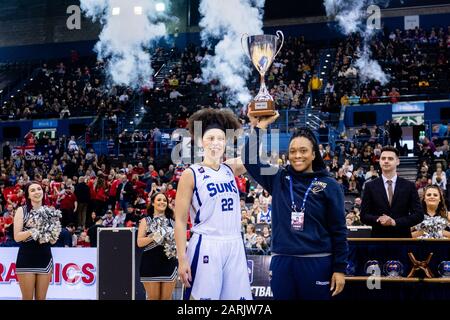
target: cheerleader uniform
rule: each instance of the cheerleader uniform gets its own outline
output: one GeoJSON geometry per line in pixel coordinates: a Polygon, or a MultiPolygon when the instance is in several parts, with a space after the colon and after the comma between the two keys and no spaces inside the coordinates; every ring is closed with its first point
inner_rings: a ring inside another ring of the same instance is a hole
{"type": "MultiPolygon", "coordinates": [[[[140,267],[140,278],[141,282],[171,282],[175,280],[177,276],[178,263],[176,258],[168,258],[164,251],[164,246],[156,243],[153,241],[145,247],[142,255],[140,267]]],[[[164,215],[163,217],[157,217],[153,218],[149,217],[145,217],[146,222],[148,227],[158,219],[162,219],[166,220],[167,219],[164,215]]],[[[169,218],[168,225],[173,228],[174,226],[174,221],[169,218]]],[[[151,232],[146,231],[146,236],[148,236],[151,232]]]]}
{"type": "MultiPolygon", "coordinates": [[[[53,267],[53,261],[50,243],[41,244],[30,237],[21,242],[16,261],[16,274],[26,273],[47,274],[52,273],[53,267]]],[[[23,231],[29,230],[25,226],[30,217],[29,210],[26,205],[22,207],[23,209],[23,231]]]]}

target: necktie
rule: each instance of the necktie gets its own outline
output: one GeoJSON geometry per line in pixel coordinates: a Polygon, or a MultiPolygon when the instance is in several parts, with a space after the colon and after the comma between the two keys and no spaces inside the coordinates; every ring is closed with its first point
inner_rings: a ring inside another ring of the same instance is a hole
{"type": "Polygon", "coordinates": [[[388,188],[388,198],[389,204],[391,207],[392,203],[393,195],[393,190],[392,185],[393,181],[391,180],[387,180],[388,188]]]}

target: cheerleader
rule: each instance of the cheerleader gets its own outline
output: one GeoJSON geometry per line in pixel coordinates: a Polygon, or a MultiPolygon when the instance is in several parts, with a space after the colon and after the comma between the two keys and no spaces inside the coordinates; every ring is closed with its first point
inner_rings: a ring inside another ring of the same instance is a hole
{"type": "Polygon", "coordinates": [[[450,231],[449,214],[447,210],[443,194],[439,186],[435,185],[428,185],[424,190],[424,197],[422,201],[422,205],[424,210],[424,221],[412,228],[412,238],[431,238],[435,239],[450,238],[450,231]]]}
{"type": "Polygon", "coordinates": [[[177,270],[178,263],[175,257],[168,257],[164,246],[165,242],[164,239],[170,236],[170,232],[173,236],[174,219],[172,210],[168,206],[168,198],[162,193],[156,193],[151,199],[151,203],[148,216],[142,219],[139,223],[137,245],[144,249],[140,266],[140,278],[145,288],[148,300],[171,300],[172,294],[176,284],[177,270]]]}
{"type": "Polygon", "coordinates": [[[51,244],[56,243],[57,237],[46,243],[37,240],[36,234],[38,230],[32,226],[30,222],[33,210],[37,211],[43,207],[43,188],[39,183],[34,181],[29,183],[25,187],[25,192],[26,204],[17,209],[14,219],[14,240],[20,244],[16,262],[16,271],[23,300],[45,300],[50,281],[52,276],[53,266],[53,262],[51,250],[51,244]]]}

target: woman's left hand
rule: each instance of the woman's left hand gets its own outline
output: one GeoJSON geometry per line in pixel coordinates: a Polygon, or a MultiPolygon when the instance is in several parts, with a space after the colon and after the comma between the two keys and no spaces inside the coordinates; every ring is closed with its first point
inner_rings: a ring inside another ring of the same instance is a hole
{"type": "Polygon", "coordinates": [[[280,115],[278,111],[276,111],[276,113],[272,116],[258,117],[254,117],[249,114],[248,115],[250,122],[251,126],[255,127],[259,127],[261,129],[266,129],[268,128],[270,124],[274,123],[280,115]]]}
{"type": "Polygon", "coordinates": [[[331,283],[330,291],[333,291],[332,296],[335,296],[339,294],[344,289],[345,283],[345,277],[344,273],[334,272],[332,276],[331,283]]]}

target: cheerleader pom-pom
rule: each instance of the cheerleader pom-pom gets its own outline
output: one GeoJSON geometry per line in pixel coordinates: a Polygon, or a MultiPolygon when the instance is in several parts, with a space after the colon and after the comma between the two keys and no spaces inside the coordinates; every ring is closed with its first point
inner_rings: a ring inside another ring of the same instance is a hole
{"type": "Polygon", "coordinates": [[[31,238],[36,241],[37,239],[38,241],[39,235],[39,230],[35,228],[29,230],[31,233],[31,238]]]}

